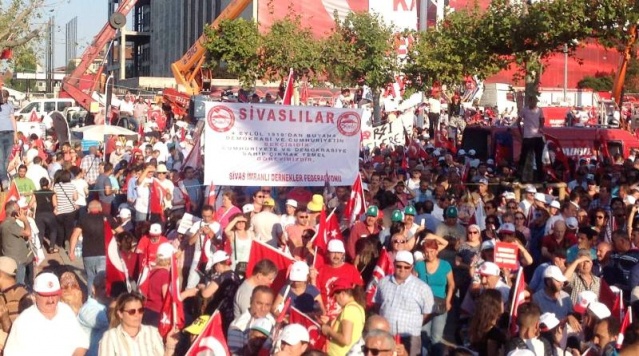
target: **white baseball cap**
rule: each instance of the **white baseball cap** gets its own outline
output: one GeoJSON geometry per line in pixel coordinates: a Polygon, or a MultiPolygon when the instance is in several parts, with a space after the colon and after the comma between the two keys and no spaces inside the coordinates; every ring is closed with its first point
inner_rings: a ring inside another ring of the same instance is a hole
{"type": "Polygon", "coordinates": [[[533,356],[537,355],[532,351],[528,349],[514,349],[507,354],[507,356],[533,356]]]}
{"type": "Polygon", "coordinates": [[[39,274],[34,281],[33,290],[38,294],[44,296],[50,296],[59,295],[61,292],[60,283],[58,278],[55,274],[48,272],[39,274]]]}
{"type": "Polygon", "coordinates": [[[487,241],[482,242],[480,249],[482,251],[489,249],[493,249],[495,248],[495,244],[493,240],[491,239],[489,240],[485,240],[487,241]]]}
{"type": "Polygon", "coordinates": [[[604,319],[611,316],[611,313],[608,307],[604,304],[600,302],[594,302],[589,304],[587,310],[589,311],[596,317],[600,320],[604,319]]]}
{"type": "Polygon", "coordinates": [[[297,208],[298,206],[298,204],[296,200],[292,199],[288,199],[288,201],[287,199],[285,205],[288,205],[294,208],[297,208]]]}
{"type": "Polygon", "coordinates": [[[560,268],[554,265],[549,265],[545,270],[543,276],[545,278],[551,278],[559,282],[566,282],[567,280],[563,273],[561,272],[560,268]]]}
{"type": "Polygon", "coordinates": [[[333,239],[328,242],[327,250],[330,252],[339,253],[346,253],[344,245],[342,241],[337,239],[333,239]]]}
{"type": "Polygon", "coordinates": [[[219,250],[215,252],[214,252],[211,258],[211,265],[215,265],[217,263],[229,260],[230,258],[227,252],[223,250],[219,250]]]}
{"type": "Polygon", "coordinates": [[[573,308],[576,312],[580,313],[584,313],[587,309],[589,304],[596,302],[598,298],[597,294],[592,291],[581,291],[577,296],[577,301],[574,306],[573,308]]]}
{"type": "Polygon", "coordinates": [[[284,342],[289,345],[296,345],[302,342],[310,342],[310,336],[307,328],[299,324],[290,324],[282,329],[280,336],[280,341],[284,342]]]}
{"type": "Polygon", "coordinates": [[[537,193],[537,191],[535,187],[531,185],[527,185],[525,189],[525,192],[528,193],[537,193]]]}
{"type": "Polygon", "coordinates": [[[149,234],[154,236],[161,235],[162,233],[162,228],[160,224],[156,223],[153,224],[152,223],[149,229],[149,234]]]}
{"type": "Polygon", "coordinates": [[[255,208],[254,209],[254,205],[249,203],[250,204],[245,204],[242,208],[242,212],[245,214],[253,212],[255,208]]]}
{"type": "Polygon", "coordinates": [[[479,273],[480,275],[489,276],[499,276],[500,274],[500,270],[498,266],[495,263],[491,262],[485,262],[480,265],[479,269],[479,273]]]}
{"type": "Polygon", "coordinates": [[[131,214],[131,210],[127,208],[122,208],[119,212],[119,217],[122,218],[130,218],[132,213],[131,214]]]}
{"type": "Polygon", "coordinates": [[[554,208],[559,209],[561,208],[561,204],[557,200],[553,200],[550,204],[550,207],[554,208]]]}
{"type": "Polygon", "coordinates": [[[536,200],[541,202],[546,203],[546,198],[545,194],[541,193],[535,193],[534,198],[536,200]]]}
{"type": "Polygon", "coordinates": [[[159,245],[157,252],[157,258],[169,258],[172,256],[175,251],[175,249],[171,243],[166,242],[159,245]]]}
{"type": "Polygon", "coordinates": [[[511,223],[504,223],[499,229],[498,233],[511,233],[511,234],[516,232],[515,226],[511,223]]]}
{"type": "Polygon", "coordinates": [[[545,327],[541,329],[543,329],[544,330],[550,330],[554,328],[560,324],[560,320],[556,317],[554,313],[547,312],[547,313],[542,314],[540,317],[540,324],[543,324],[545,327]]]}
{"type": "Polygon", "coordinates": [[[567,228],[574,230],[578,228],[578,220],[574,217],[567,217],[565,221],[567,228]]]}
{"type": "Polygon", "coordinates": [[[307,263],[303,261],[296,261],[291,267],[289,275],[289,280],[295,282],[306,282],[308,279],[309,271],[309,267],[307,263]]]}
{"type": "Polygon", "coordinates": [[[395,262],[403,262],[408,264],[412,266],[414,263],[414,258],[411,252],[407,251],[398,251],[396,254],[395,258],[395,262]]]}

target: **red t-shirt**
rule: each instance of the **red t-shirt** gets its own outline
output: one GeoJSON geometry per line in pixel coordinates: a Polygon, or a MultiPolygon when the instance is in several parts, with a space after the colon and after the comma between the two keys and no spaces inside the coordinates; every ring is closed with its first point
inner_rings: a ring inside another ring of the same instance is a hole
{"type": "Polygon", "coordinates": [[[136,249],[137,253],[142,255],[142,265],[145,266],[151,263],[155,263],[157,252],[159,245],[165,242],[169,242],[167,238],[163,236],[160,236],[157,242],[152,242],[150,238],[145,235],[140,240],[136,249]]]}
{"type": "Polygon", "coordinates": [[[363,286],[364,283],[361,275],[354,265],[347,263],[345,263],[339,267],[332,267],[329,265],[325,265],[319,270],[316,282],[317,286],[321,293],[323,301],[329,317],[336,317],[341,312],[341,308],[330,294],[331,287],[335,280],[342,278],[347,280],[354,285],[363,286]]]}
{"type": "Polygon", "coordinates": [[[558,242],[553,234],[545,236],[542,240],[542,247],[546,247],[551,254],[556,250],[560,248],[566,250],[577,243],[577,239],[574,234],[565,233],[563,240],[560,242],[558,242]]]}
{"type": "Polygon", "coordinates": [[[149,279],[149,288],[147,298],[144,307],[152,311],[160,313],[162,309],[163,304],[162,287],[170,283],[170,274],[168,270],[164,268],[158,268],[150,272],[149,279]]]}

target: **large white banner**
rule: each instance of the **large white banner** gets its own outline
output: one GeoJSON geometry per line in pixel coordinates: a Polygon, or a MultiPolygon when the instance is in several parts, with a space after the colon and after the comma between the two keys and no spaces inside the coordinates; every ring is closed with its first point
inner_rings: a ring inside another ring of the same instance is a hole
{"type": "Polygon", "coordinates": [[[205,107],[206,111],[205,150],[205,182],[213,182],[217,185],[240,186],[323,186],[327,178],[332,186],[352,184],[358,172],[358,158],[360,142],[360,129],[362,110],[342,109],[323,107],[286,106],[263,104],[250,104],[215,102],[207,102],[205,107]]]}

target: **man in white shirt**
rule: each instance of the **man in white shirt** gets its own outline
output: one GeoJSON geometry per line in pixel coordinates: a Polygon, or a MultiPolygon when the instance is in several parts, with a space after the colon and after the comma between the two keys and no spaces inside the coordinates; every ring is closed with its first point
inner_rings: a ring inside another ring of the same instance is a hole
{"type": "Polygon", "coordinates": [[[431,138],[436,138],[435,134],[439,131],[439,123],[441,112],[441,94],[439,90],[433,89],[431,97],[428,99],[429,111],[428,115],[429,121],[429,134],[431,138]]]}
{"type": "Polygon", "coordinates": [[[29,165],[27,170],[26,177],[32,180],[35,186],[36,190],[41,190],[40,182],[41,178],[45,178],[50,180],[48,172],[42,165],[42,158],[37,155],[29,165]]]}
{"type": "Polygon", "coordinates": [[[255,215],[251,219],[251,227],[255,234],[255,238],[260,241],[268,244],[276,248],[283,232],[279,216],[273,213],[275,203],[273,198],[265,198],[262,205],[262,211],[255,215]]]}
{"type": "Polygon", "coordinates": [[[538,101],[537,96],[530,96],[527,101],[527,105],[521,110],[515,123],[515,127],[519,127],[522,138],[523,138],[520,162],[520,172],[523,172],[527,159],[528,155],[531,149],[535,156],[534,160],[536,166],[534,172],[534,182],[543,182],[543,167],[542,156],[544,145],[543,134],[543,130],[545,118],[542,109],[536,106],[538,101]],[[523,127],[519,125],[523,119],[523,127]]]}
{"type": "Polygon", "coordinates": [[[13,324],[4,351],[4,355],[65,355],[84,355],[89,347],[89,339],[82,329],[73,311],[67,304],[59,302],[61,293],[59,279],[52,273],[45,272],[36,277],[33,288],[35,292],[35,305],[28,308],[21,314],[17,318],[13,324]]]}

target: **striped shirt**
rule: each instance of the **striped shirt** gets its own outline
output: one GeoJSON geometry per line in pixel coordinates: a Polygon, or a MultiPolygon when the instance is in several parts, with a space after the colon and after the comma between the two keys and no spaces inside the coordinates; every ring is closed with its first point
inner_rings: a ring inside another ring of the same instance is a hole
{"type": "Polygon", "coordinates": [[[61,214],[73,212],[75,210],[73,197],[76,189],[73,183],[68,182],[66,183],[56,183],[54,186],[54,190],[56,194],[57,202],[57,213],[61,214]]]}
{"type": "Polygon", "coordinates": [[[138,334],[134,338],[125,332],[120,325],[107,331],[100,342],[99,351],[99,355],[112,356],[127,356],[131,355],[142,356],[160,356],[164,355],[164,346],[160,335],[157,328],[143,324],[138,334]]]}

